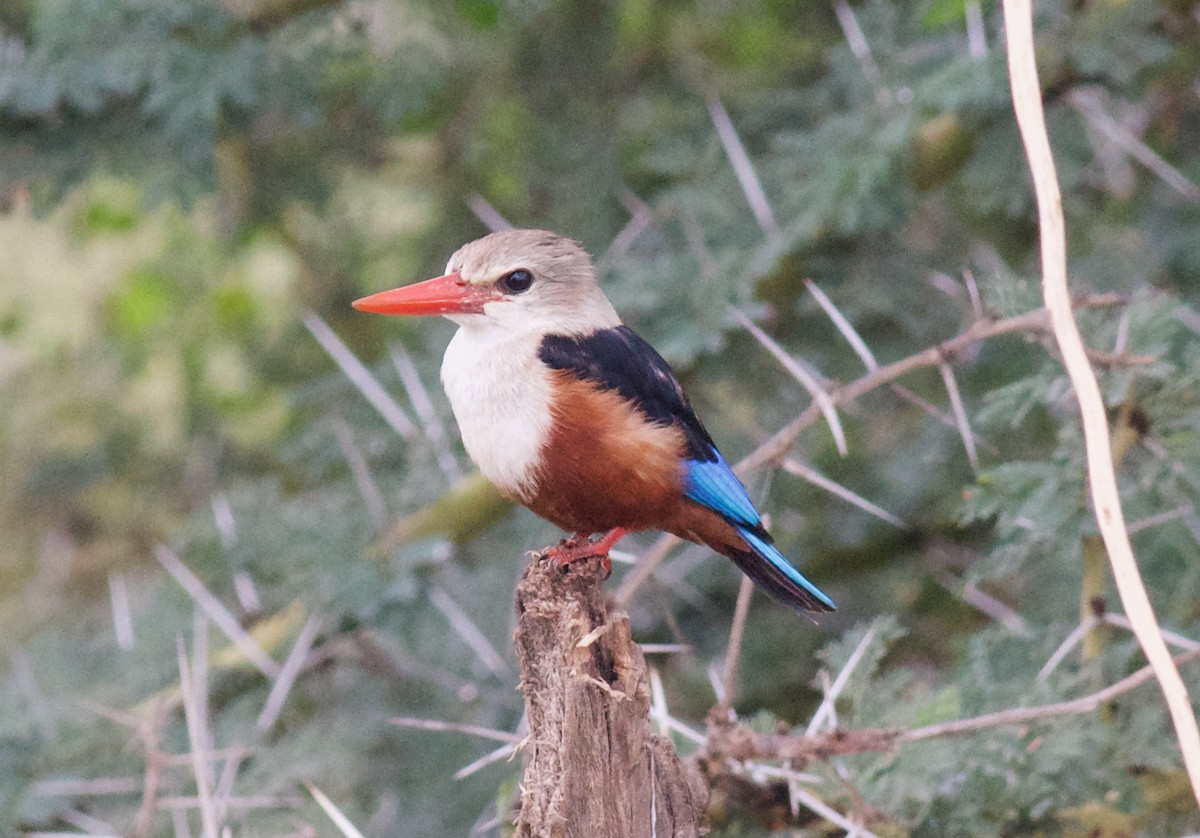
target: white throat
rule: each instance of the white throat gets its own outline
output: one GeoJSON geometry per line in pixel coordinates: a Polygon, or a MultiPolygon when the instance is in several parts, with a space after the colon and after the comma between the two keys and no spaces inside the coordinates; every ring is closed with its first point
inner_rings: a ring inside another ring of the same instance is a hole
{"type": "Polygon", "coordinates": [[[541,335],[528,333],[515,334],[481,316],[454,318],[461,325],[446,349],[440,374],[467,452],[483,474],[504,493],[525,500],[536,490],[537,468],[542,448],[548,440],[553,419],[551,371],[538,359],[541,335]]]}

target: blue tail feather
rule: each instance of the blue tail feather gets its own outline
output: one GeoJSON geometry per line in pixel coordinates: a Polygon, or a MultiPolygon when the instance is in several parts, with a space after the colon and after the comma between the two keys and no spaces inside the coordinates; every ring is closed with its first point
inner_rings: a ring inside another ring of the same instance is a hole
{"type": "Polygon", "coordinates": [[[818,611],[836,611],[835,603],[796,569],[780,551],[749,528],[737,526],[739,533],[752,549],[754,553],[746,553],[731,557],[747,575],[778,599],[788,605],[818,611]]]}
{"type": "Polygon", "coordinates": [[[761,517],[740,481],[719,453],[714,450],[715,460],[691,460],[686,463],[687,477],[685,496],[718,514],[737,530],[750,549],[726,553],[743,572],[777,599],[787,605],[817,611],[831,611],[836,607],[832,600],[804,577],[771,542],[761,523],[761,517]]]}

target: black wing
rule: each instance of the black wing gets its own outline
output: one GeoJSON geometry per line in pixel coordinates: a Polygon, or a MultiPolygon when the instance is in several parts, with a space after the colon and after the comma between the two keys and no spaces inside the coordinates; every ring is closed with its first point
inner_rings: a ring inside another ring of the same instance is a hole
{"type": "Polygon", "coordinates": [[[652,421],[676,426],[684,433],[689,459],[700,462],[715,462],[719,456],[712,439],[697,417],[672,369],[657,351],[627,326],[601,330],[587,337],[547,335],[539,347],[539,359],[552,369],[570,370],[581,378],[618,392],[634,404],[652,421]]]}

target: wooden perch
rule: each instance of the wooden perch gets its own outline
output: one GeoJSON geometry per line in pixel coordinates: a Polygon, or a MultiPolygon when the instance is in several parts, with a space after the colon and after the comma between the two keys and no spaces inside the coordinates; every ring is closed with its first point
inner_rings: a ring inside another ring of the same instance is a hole
{"type": "Polygon", "coordinates": [[[643,654],[632,638],[627,614],[609,611],[603,595],[603,573],[598,559],[574,563],[566,573],[546,561],[534,560],[518,586],[516,596],[518,619],[515,637],[529,727],[516,835],[600,838],[649,838],[653,836],[698,836],[709,790],[696,768],[680,760],[670,741],[652,733],[649,718],[650,699],[643,654]]]}

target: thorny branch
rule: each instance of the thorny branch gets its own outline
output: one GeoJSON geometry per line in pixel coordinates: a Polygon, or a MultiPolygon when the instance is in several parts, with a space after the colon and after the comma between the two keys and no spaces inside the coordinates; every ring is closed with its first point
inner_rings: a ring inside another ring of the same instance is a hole
{"type": "MultiPolygon", "coordinates": [[[[1012,317],[978,320],[954,337],[887,365],[876,367],[852,382],[829,389],[830,402],[835,406],[847,404],[882,386],[889,385],[919,369],[940,367],[979,342],[995,337],[1018,333],[1049,333],[1050,325],[1047,309],[1041,308],[1012,317]]],[[[814,401],[793,420],[761,444],[733,467],[740,475],[769,464],[780,464],[802,432],[822,417],[822,408],[814,401]]],[[[614,596],[617,606],[624,607],[679,540],[676,536],[664,535],[643,555],[634,569],[625,575],[614,596]]],[[[1093,308],[1119,306],[1129,301],[1125,295],[1110,293],[1085,296],[1074,301],[1076,308],[1093,308]]],[[[1106,359],[1097,357],[1096,361],[1128,364],[1143,363],[1153,360],[1136,356],[1120,356],[1106,359]]]]}
{"type": "MultiPolygon", "coordinates": [[[[815,760],[822,761],[849,754],[890,751],[907,743],[949,736],[963,735],[995,727],[1026,724],[1057,717],[1090,713],[1152,679],[1154,674],[1152,667],[1146,666],[1105,688],[1073,700],[1029,707],[1013,708],[970,718],[948,721],[912,729],[894,728],[877,728],[841,729],[810,735],[761,734],[728,720],[727,715],[716,710],[710,714],[707,744],[697,756],[708,774],[723,770],[724,760],[788,760],[798,767],[815,760]]],[[[1200,648],[1174,657],[1174,663],[1181,666],[1200,659],[1200,648]]]]}

